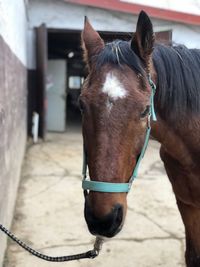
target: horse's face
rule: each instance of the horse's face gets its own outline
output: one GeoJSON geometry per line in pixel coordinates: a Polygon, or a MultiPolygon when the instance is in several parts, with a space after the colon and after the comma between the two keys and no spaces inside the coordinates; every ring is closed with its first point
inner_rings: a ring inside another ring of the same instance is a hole
{"type": "MultiPolygon", "coordinates": [[[[145,61],[142,62],[141,58],[132,52],[136,60],[136,68],[142,71],[137,71],[125,64],[121,65],[113,64],[113,62],[102,62],[96,58],[106,55],[104,43],[96,31],[91,26],[87,20],[82,36],[86,56],[86,60],[89,67],[89,74],[84,83],[80,99],[80,106],[83,116],[83,122],[82,126],[85,150],[88,158],[89,173],[91,180],[108,182],[127,183],[131,176],[138,157],[139,157],[144,141],[147,125],[147,121],[150,102],[150,90],[145,73],[145,61]]],[[[86,198],[85,207],[85,216],[89,229],[92,234],[111,237],[118,233],[122,227],[127,209],[126,193],[103,193],[90,191],[86,198]]],[[[135,39],[132,44],[139,53],[139,45],[135,39]]],[[[114,43],[109,45],[114,49],[118,46],[114,43]]],[[[152,46],[149,52],[148,61],[152,50],[152,46]]],[[[119,63],[119,54],[115,54],[119,63]]],[[[121,51],[122,47],[118,47],[118,52],[121,51]]],[[[141,21],[141,17],[138,22],[141,21]]]]}

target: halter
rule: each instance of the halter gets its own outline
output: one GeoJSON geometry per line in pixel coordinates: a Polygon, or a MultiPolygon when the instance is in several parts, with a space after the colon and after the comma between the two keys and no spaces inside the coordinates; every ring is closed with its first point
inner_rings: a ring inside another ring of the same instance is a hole
{"type": "Polygon", "coordinates": [[[87,158],[85,150],[83,152],[83,170],[82,174],[83,174],[82,188],[85,190],[95,191],[99,192],[118,193],[128,193],[130,190],[133,182],[136,177],[137,177],[138,173],[139,166],[144,156],[149,140],[151,128],[150,123],[151,117],[153,121],[157,121],[156,116],[154,108],[154,97],[156,89],[156,87],[149,74],[148,79],[149,83],[151,87],[150,106],[150,110],[149,110],[147,126],[145,140],[139,157],[137,161],[131,177],[128,183],[112,183],[106,182],[92,181],[88,179],[87,178],[87,158]]]}

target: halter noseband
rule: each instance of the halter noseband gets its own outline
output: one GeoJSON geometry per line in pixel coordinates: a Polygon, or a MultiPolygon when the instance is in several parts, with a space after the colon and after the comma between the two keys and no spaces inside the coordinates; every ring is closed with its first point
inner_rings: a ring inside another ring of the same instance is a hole
{"type": "Polygon", "coordinates": [[[154,108],[154,97],[156,89],[156,86],[152,80],[150,76],[148,76],[148,80],[151,87],[150,106],[150,108],[148,116],[148,120],[145,139],[140,155],[137,161],[131,177],[128,183],[112,183],[106,182],[92,181],[88,179],[87,178],[87,160],[85,150],[83,152],[83,170],[82,174],[83,174],[82,188],[85,190],[95,191],[99,192],[118,193],[128,193],[135,178],[137,177],[138,173],[139,166],[141,161],[144,156],[149,140],[151,128],[150,123],[151,117],[153,121],[156,121],[156,116],[154,108]]]}

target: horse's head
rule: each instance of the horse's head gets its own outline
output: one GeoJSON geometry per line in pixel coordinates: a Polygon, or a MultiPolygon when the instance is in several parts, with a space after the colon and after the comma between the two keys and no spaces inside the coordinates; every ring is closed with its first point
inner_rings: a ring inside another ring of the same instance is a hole
{"type": "MultiPolygon", "coordinates": [[[[83,115],[83,131],[84,147],[86,152],[90,178],[94,181],[100,181],[114,183],[127,183],[131,176],[142,148],[144,142],[148,119],[151,89],[148,80],[148,75],[151,68],[151,56],[153,48],[154,38],[153,30],[151,22],[148,16],[144,12],[140,12],[136,32],[130,42],[116,40],[111,43],[105,44],[99,35],[92,27],[86,18],[84,29],[82,33],[82,41],[85,60],[88,66],[89,74],[84,83],[82,92],[80,98],[80,105],[83,115]]],[[[90,191],[86,197],[85,208],[85,218],[89,229],[92,234],[111,237],[118,233],[122,227],[126,212],[127,206],[126,193],[106,193],[90,191]]]]}

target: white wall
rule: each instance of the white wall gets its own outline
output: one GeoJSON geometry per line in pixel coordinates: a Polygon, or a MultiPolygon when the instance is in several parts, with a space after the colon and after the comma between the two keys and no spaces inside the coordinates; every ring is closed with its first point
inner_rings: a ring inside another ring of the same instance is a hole
{"type": "MultiPolygon", "coordinates": [[[[30,35],[29,39],[34,41],[34,34],[32,30],[34,28],[45,22],[48,28],[69,29],[76,29],[83,30],[84,16],[86,15],[89,19],[96,30],[111,31],[131,32],[135,31],[136,24],[137,20],[137,16],[132,15],[123,13],[115,12],[84,6],[80,6],[66,3],[66,2],[55,0],[30,0],[28,10],[30,21],[29,25],[30,35]]],[[[189,47],[200,48],[200,27],[176,23],[169,21],[160,20],[156,19],[152,19],[155,31],[173,30],[173,35],[172,37],[174,42],[184,44],[189,47]]],[[[34,55],[29,58],[29,67],[34,69],[35,65],[34,60],[34,55]]],[[[33,52],[28,54],[33,55],[33,52]]]]}
{"type": "Polygon", "coordinates": [[[179,24],[178,24],[173,28],[173,32],[172,37],[173,41],[179,44],[183,44],[187,46],[189,48],[196,48],[200,49],[200,27],[198,26],[194,26],[179,24]]]}
{"type": "Polygon", "coordinates": [[[11,49],[14,53],[26,67],[27,63],[27,59],[26,44],[27,40],[26,36],[27,28],[27,24],[26,9],[24,0],[0,0],[0,34],[11,49]]]}
{"type": "Polygon", "coordinates": [[[152,1],[146,0],[121,0],[119,1],[126,2],[150,6],[158,8],[161,8],[170,10],[177,11],[194,14],[199,15],[200,15],[200,0],[185,0],[181,1],[179,0],[160,0],[162,1],[154,0],[150,0],[152,1]]]}

